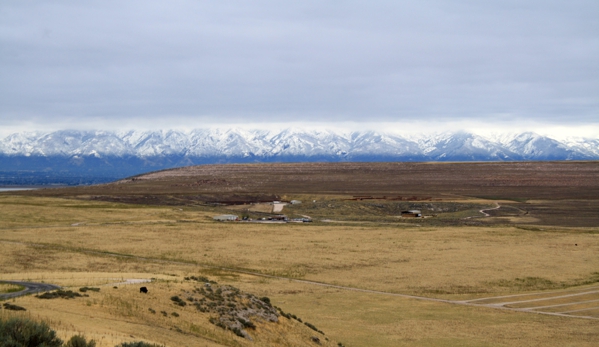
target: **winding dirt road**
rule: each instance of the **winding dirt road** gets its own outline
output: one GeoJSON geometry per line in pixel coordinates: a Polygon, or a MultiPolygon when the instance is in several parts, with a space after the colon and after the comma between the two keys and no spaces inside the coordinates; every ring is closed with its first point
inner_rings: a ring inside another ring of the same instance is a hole
{"type": "Polygon", "coordinates": [[[490,217],[490,214],[489,214],[484,211],[489,211],[499,209],[501,207],[498,202],[497,204],[496,202],[496,206],[492,208],[484,209],[479,210],[479,212],[483,214],[486,217],[490,217]]]}

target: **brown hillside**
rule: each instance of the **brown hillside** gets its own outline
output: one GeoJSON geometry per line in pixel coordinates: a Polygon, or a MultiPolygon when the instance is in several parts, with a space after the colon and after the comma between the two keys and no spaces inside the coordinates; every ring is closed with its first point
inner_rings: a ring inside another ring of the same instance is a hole
{"type": "Polygon", "coordinates": [[[227,196],[231,199],[242,199],[244,195],[253,194],[252,200],[271,200],[274,194],[325,194],[365,196],[437,197],[452,195],[490,198],[527,199],[595,199],[599,197],[599,162],[512,162],[508,163],[316,163],[270,164],[208,165],[186,167],[150,173],[119,181],[108,185],[28,192],[23,194],[55,196],[82,195],[115,195],[206,194],[209,201],[210,195],[227,196]]]}

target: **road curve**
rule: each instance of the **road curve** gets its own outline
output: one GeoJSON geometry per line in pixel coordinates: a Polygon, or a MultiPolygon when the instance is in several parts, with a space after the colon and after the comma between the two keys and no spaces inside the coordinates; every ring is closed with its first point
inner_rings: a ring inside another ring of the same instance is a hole
{"type": "Polygon", "coordinates": [[[4,300],[21,296],[37,293],[60,289],[61,287],[56,285],[43,283],[34,282],[12,281],[0,281],[0,283],[12,284],[19,285],[25,287],[23,291],[1,294],[0,295],[0,300],[4,300]]]}

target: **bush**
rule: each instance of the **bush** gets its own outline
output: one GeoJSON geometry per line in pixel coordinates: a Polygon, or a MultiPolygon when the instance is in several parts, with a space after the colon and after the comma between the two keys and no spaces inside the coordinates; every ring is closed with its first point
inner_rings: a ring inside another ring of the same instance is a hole
{"type": "Polygon", "coordinates": [[[80,292],[84,292],[89,291],[99,292],[100,290],[100,288],[92,287],[83,287],[79,289],[80,292]]]}
{"type": "Polygon", "coordinates": [[[80,335],[74,335],[76,336],[72,336],[70,340],[66,343],[65,347],[96,347],[96,343],[93,339],[88,342],[87,342],[85,337],[80,335]]]}
{"type": "Polygon", "coordinates": [[[163,345],[153,344],[141,341],[137,341],[135,342],[122,343],[119,345],[114,346],[116,347],[164,347],[163,345]]]}
{"type": "MultiPolygon", "coordinates": [[[[19,318],[15,317],[5,321],[0,319],[0,347],[92,347],[96,347],[96,343],[93,339],[88,342],[84,336],[78,335],[72,336],[65,345],[62,340],[56,336],[56,332],[49,327],[45,322],[36,322],[26,318],[19,318]]],[[[166,347],[162,345],[154,344],[141,341],[122,343],[114,347],[166,347]]]]}
{"type": "Polygon", "coordinates": [[[315,331],[319,331],[318,330],[313,324],[306,322],[304,324],[311,329],[315,331]]]}
{"type": "Polygon", "coordinates": [[[186,306],[186,302],[181,299],[181,298],[177,296],[174,296],[170,298],[174,303],[180,306],[186,306]]]}
{"type": "Polygon", "coordinates": [[[76,292],[70,291],[72,290],[64,291],[59,289],[59,290],[52,292],[47,292],[41,295],[35,295],[40,299],[52,299],[59,298],[70,299],[78,297],[82,297],[82,295],[76,292]]]}
{"type": "Polygon", "coordinates": [[[244,338],[245,338],[245,336],[242,331],[238,328],[237,327],[233,327],[231,330],[238,336],[244,338]]]}
{"type": "Polygon", "coordinates": [[[16,311],[25,311],[27,310],[23,307],[16,305],[8,303],[3,303],[4,309],[16,311]]]}
{"type": "Polygon", "coordinates": [[[257,328],[256,327],[255,324],[249,320],[247,320],[243,318],[240,317],[236,319],[246,328],[253,329],[257,328]]]}
{"type": "Polygon", "coordinates": [[[24,318],[12,318],[6,321],[0,320],[0,347],[40,346],[47,347],[60,347],[63,345],[63,341],[57,337],[55,331],[51,330],[47,324],[43,322],[37,322],[24,318]]]}

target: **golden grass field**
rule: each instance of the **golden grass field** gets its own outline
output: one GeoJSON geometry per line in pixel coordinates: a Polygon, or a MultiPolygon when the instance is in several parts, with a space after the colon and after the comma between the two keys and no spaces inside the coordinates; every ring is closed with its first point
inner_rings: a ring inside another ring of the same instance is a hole
{"type": "MultiPolygon", "coordinates": [[[[532,298],[549,297],[549,301],[507,305],[514,308],[572,304],[571,311],[587,309],[585,316],[599,318],[595,293],[552,299],[557,293],[583,293],[597,288],[599,280],[599,227],[562,227],[503,224],[468,226],[436,226],[397,222],[349,224],[341,223],[263,224],[214,222],[211,217],[225,210],[216,207],[198,206],[153,206],[5,194],[0,196],[0,280],[32,280],[56,284],[75,291],[82,286],[95,286],[102,289],[86,298],[43,300],[31,296],[14,299],[14,303],[27,308],[25,313],[0,310],[1,318],[19,314],[46,321],[65,339],[80,332],[98,341],[98,346],[113,346],[120,342],[142,340],[172,346],[316,346],[309,336],[322,336],[295,321],[280,317],[279,323],[259,323],[252,343],[208,323],[208,315],[188,307],[179,310],[168,298],[193,286],[183,277],[201,274],[222,284],[229,284],[256,295],[269,297],[273,304],[315,325],[329,340],[320,339],[323,345],[368,346],[596,346],[599,339],[599,319],[558,316],[397,296],[403,294],[454,301],[540,293],[532,298]],[[145,284],[151,292],[147,295],[139,294],[139,284],[121,284],[127,279],[155,279],[145,284]],[[170,315],[151,314],[150,308],[170,315]],[[378,292],[357,291],[351,288],[378,292]]],[[[517,297],[513,299],[489,299],[481,304],[527,300],[517,297]]],[[[557,312],[564,306],[555,306],[542,311],[557,312]]],[[[330,200],[325,206],[336,204],[335,198],[323,197],[330,200]]]]}

